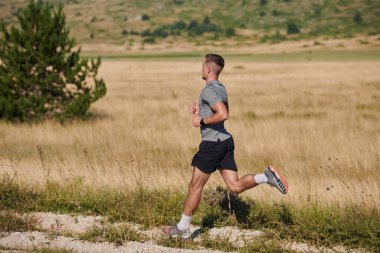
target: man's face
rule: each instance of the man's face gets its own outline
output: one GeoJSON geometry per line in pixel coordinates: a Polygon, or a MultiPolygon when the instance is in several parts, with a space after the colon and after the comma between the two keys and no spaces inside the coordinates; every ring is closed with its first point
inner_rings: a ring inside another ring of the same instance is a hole
{"type": "Polygon", "coordinates": [[[208,74],[208,67],[205,61],[204,61],[202,65],[202,79],[205,80],[206,80],[206,78],[208,74]]]}

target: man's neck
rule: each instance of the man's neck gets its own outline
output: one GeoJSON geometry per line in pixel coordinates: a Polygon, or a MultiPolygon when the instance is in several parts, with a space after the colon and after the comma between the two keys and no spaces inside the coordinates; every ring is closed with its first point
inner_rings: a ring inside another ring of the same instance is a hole
{"type": "Polygon", "coordinates": [[[218,77],[212,76],[214,77],[206,78],[205,82],[206,80],[206,85],[212,81],[218,81],[218,77]]]}

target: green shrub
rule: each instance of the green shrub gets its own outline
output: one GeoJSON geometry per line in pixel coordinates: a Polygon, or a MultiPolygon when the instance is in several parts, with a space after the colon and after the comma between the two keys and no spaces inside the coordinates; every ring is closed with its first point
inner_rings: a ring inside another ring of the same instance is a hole
{"type": "Polygon", "coordinates": [[[272,15],[275,16],[279,16],[280,14],[281,13],[277,10],[276,9],[272,10],[272,15]]]}
{"type": "Polygon", "coordinates": [[[133,30],[132,30],[128,33],[131,35],[139,35],[139,33],[137,31],[133,30]]]}
{"type": "Polygon", "coordinates": [[[355,14],[354,19],[353,19],[356,24],[358,24],[362,23],[363,20],[360,12],[358,10],[355,14]]]}
{"type": "Polygon", "coordinates": [[[144,38],[143,43],[151,44],[155,44],[156,42],[155,38],[153,37],[149,37],[145,39],[144,38]]]}
{"type": "Polygon", "coordinates": [[[222,28],[218,25],[212,23],[209,17],[206,16],[203,21],[202,23],[198,23],[198,21],[197,20],[193,20],[187,25],[188,35],[191,36],[198,35],[198,36],[203,34],[207,32],[212,32],[216,33],[222,31],[222,28]]]}
{"type": "Polygon", "coordinates": [[[159,27],[155,29],[152,34],[153,34],[154,37],[159,37],[166,38],[169,34],[164,28],[160,27],[159,27]]]}
{"type": "Polygon", "coordinates": [[[106,87],[103,80],[96,77],[101,62],[99,57],[96,61],[80,58],[80,49],[74,51],[75,41],[69,37],[69,31],[65,26],[65,17],[62,4],[55,8],[49,3],[44,4],[31,0],[28,5],[18,15],[19,25],[8,28],[1,22],[0,30],[3,34],[0,43],[0,118],[13,121],[34,121],[44,119],[55,119],[62,120],[68,118],[86,116],[90,105],[106,93],[106,87]]]}
{"type": "Polygon", "coordinates": [[[152,32],[148,29],[145,30],[141,32],[141,36],[145,37],[152,36],[152,32]]]}
{"type": "Polygon", "coordinates": [[[300,33],[300,30],[296,23],[290,22],[292,23],[288,23],[287,28],[287,33],[290,34],[296,34],[300,33]]]}
{"type": "Polygon", "coordinates": [[[142,20],[145,21],[150,20],[150,16],[146,14],[143,14],[142,16],[142,20]]]}
{"type": "Polygon", "coordinates": [[[186,0],[173,0],[173,3],[179,5],[183,4],[185,1],[186,0]]]}
{"type": "Polygon", "coordinates": [[[226,36],[231,37],[235,35],[236,33],[235,34],[235,29],[233,28],[228,28],[226,31],[226,36]]]}

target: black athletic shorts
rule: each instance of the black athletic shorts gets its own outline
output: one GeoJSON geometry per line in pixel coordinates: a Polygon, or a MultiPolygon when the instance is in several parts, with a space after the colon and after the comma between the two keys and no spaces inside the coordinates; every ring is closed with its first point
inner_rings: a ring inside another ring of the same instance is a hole
{"type": "Polygon", "coordinates": [[[209,141],[202,141],[199,146],[199,150],[194,156],[192,162],[192,166],[199,168],[202,172],[207,173],[212,173],[216,171],[216,169],[227,169],[237,171],[237,167],[234,158],[234,141],[232,137],[228,139],[223,141],[218,140],[217,142],[209,141]]]}

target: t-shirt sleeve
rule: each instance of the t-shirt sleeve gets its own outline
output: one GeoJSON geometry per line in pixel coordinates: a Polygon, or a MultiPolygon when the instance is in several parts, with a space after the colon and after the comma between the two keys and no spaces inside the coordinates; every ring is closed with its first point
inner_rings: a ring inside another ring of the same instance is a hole
{"type": "Polygon", "coordinates": [[[207,87],[207,88],[204,89],[201,94],[202,99],[207,102],[210,106],[214,106],[217,102],[223,102],[223,100],[219,93],[215,90],[207,87]]]}

